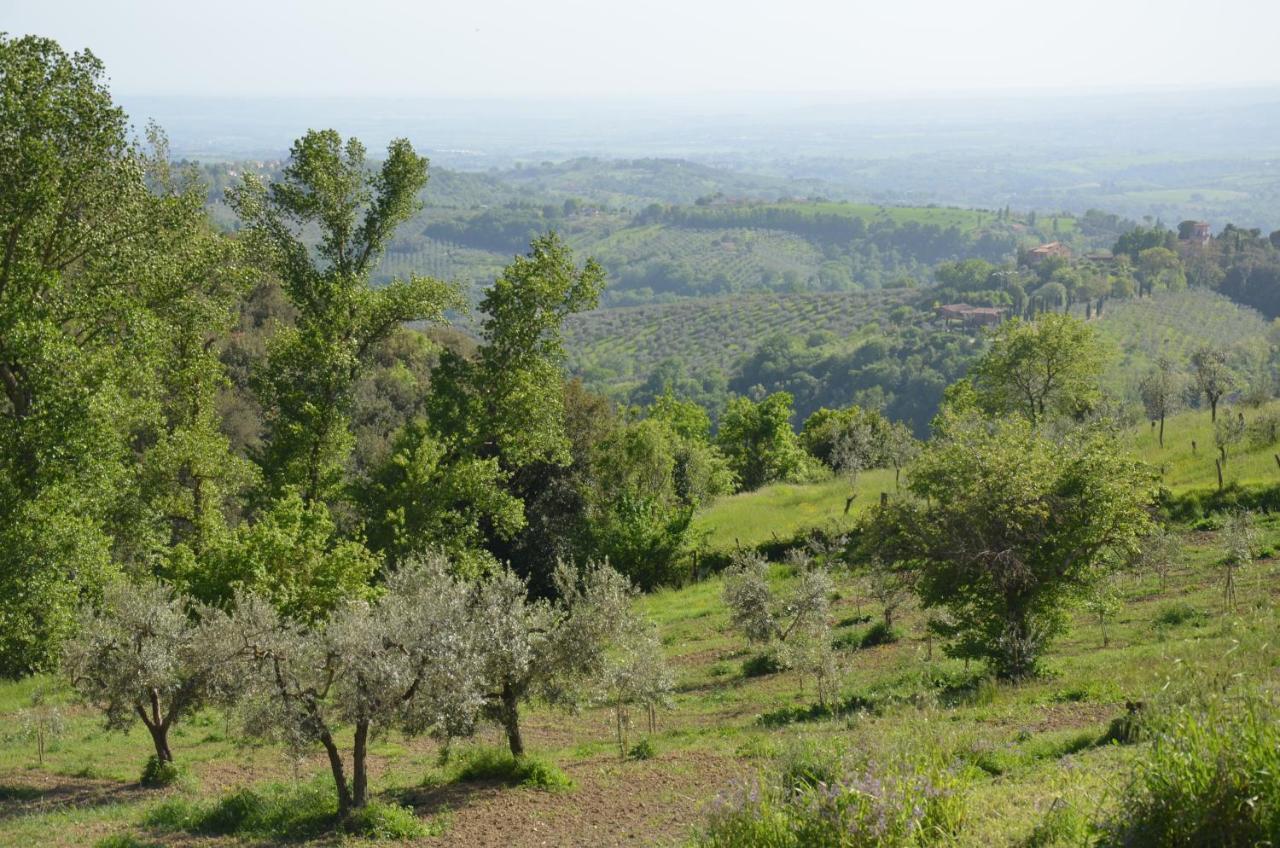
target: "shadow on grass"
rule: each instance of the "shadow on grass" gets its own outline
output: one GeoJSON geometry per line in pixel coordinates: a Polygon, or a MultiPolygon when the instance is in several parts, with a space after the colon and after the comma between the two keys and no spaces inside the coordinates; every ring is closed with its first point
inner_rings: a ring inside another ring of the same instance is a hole
{"type": "Polygon", "coordinates": [[[8,783],[0,784],[0,820],[5,820],[69,809],[88,809],[107,806],[142,798],[148,793],[136,783],[132,784],[87,780],[65,779],[47,786],[38,786],[8,783]]]}
{"type": "Polygon", "coordinates": [[[758,719],[759,724],[768,728],[777,728],[800,722],[815,721],[842,717],[859,712],[874,712],[877,706],[875,702],[865,697],[854,695],[836,703],[782,708],[762,715],[758,719]]]}

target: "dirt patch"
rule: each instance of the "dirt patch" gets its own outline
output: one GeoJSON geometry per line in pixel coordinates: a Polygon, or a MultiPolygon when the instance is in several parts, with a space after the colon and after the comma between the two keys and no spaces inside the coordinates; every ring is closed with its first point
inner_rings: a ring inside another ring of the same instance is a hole
{"type": "Polygon", "coordinates": [[[445,835],[427,844],[479,848],[532,848],[538,846],[678,845],[686,841],[692,828],[700,821],[704,804],[718,793],[742,767],[736,760],[703,751],[681,751],[638,762],[602,757],[576,762],[566,769],[576,786],[569,791],[555,792],[503,787],[491,783],[451,785],[404,797],[424,815],[449,810],[450,824],[445,835]]]}

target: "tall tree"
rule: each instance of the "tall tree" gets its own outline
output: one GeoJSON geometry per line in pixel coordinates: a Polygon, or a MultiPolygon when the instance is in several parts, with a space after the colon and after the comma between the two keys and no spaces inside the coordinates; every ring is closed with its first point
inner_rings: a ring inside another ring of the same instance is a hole
{"type": "Polygon", "coordinates": [[[336,131],[310,131],[294,144],[280,179],[267,188],[251,174],[228,197],[245,224],[250,241],[265,268],[278,276],[297,313],[296,325],[283,330],[271,341],[267,364],[258,375],[258,389],[267,413],[268,433],[263,464],[270,493],[276,495],[291,487],[300,492],[305,502],[335,500],[340,493],[343,467],[352,446],[349,419],[353,388],[376,345],[407,321],[441,321],[445,309],[458,303],[457,293],[446,283],[417,275],[374,289],[368,278],[397,227],[420,209],[418,196],[428,179],[428,161],[415,153],[406,139],[393,140],[378,171],[370,168],[363,145],[356,138],[344,142],[336,131]],[[319,244],[308,243],[307,231],[319,231],[319,244]]]}
{"type": "Polygon", "coordinates": [[[138,501],[135,446],[145,444],[160,405],[154,378],[157,359],[165,356],[171,322],[162,313],[167,303],[204,283],[188,265],[192,240],[203,226],[202,191],[154,181],[164,153],[152,158],[130,138],[125,114],[110,100],[101,63],[90,53],[68,55],[49,39],[0,37],[0,264],[0,585],[0,674],[21,673],[52,662],[59,639],[71,630],[78,601],[95,595],[112,569],[113,538],[127,538],[139,528],[112,534],[133,519],[138,501]]]}

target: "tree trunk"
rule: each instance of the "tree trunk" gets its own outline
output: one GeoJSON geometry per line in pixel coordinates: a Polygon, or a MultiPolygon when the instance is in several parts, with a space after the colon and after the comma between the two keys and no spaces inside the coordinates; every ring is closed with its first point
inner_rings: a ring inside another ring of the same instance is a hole
{"type": "Polygon", "coordinates": [[[173,762],[173,757],[167,741],[168,725],[163,723],[159,725],[148,724],[148,729],[152,738],[156,756],[159,761],[163,763],[169,763],[173,762]]]}
{"type": "Polygon", "coordinates": [[[345,771],[341,756],[330,733],[326,731],[321,735],[320,740],[326,751],[335,785],[338,799],[338,819],[345,819],[351,811],[353,806],[350,788],[345,777],[345,771]]]}
{"type": "Polygon", "coordinates": [[[1218,398],[1211,398],[1209,399],[1211,406],[1211,422],[1216,424],[1216,411],[1218,403],[1218,398]]]}
{"type": "Polygon", "coordinates": [[[367,802],[367,789],[368,785],[367,766],[367,744],[369,729],[368,719],[356,722],[353,749],[352,807],[357,808],[363,807],[367,802]]]}
{"type": "Polygon", "coordinates": [[[1159,445],[1163,450],[1164,444],[1164,439],[1163,441],[1165,420],[1164,414],[1160,416],[1159,423],[1159,445]]]}
{"type": "Polygon", "coordinates": [[[516,757],[522,757],[524,753],[524,747],[519,723],[518,700],[515,689],[507,682],[503,687],[501,695],[501,720],[508,739],[510,751],[516,757]]]}

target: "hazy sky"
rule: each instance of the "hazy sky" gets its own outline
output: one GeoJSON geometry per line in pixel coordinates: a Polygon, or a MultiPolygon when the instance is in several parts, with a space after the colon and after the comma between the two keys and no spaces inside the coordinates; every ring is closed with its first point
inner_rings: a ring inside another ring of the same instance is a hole
{"type": "Polygon", "coordinates": [[[637,94],[791,91],[896,94],[958,90],[1209,85],[1280,82],[1276,43],[1280,27],[1280,0],[1242,0],[1225,10],[1206,0],[1071,0],[1061,3],[1015,0],[627,0],[202,0],[0,0],[0,31],[48,35],[72,50],[89,47],[106,62],[116,94],[410,95],[415,96],[637,94]]]}

